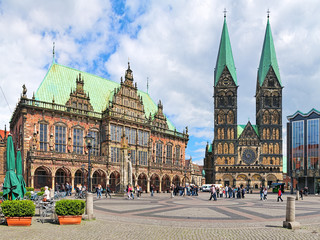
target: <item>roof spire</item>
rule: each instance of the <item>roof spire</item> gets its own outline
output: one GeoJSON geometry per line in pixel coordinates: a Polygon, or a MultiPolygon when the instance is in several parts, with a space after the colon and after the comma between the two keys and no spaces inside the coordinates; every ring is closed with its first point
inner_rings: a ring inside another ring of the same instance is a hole
{"type": "Polygon", "coordinates": [[[55,42],[53,42],[53,63],[55,63],[55,42]]]}
{"type": "Polygon", "coordinates": [[[225,17],[221,36],[219,50],[217,58],[214,76],[214,85],[216,86],[222,73],[225,68],[226,67],[227,67],[230,73],[235,84],[237,85],[237,81],[236,70],[233,57],[231,45],[227,26],[226,19],[225,17]]]}
{"type": "Polygon", "coordinates": [[[268,8],[267,13],[267,18],[269,19],[270,10],[268,8]]]}
{"type": "Polygon", "coordinates": [[[148,95],[149,83],[149,78],[147,76],[147,93],[148,95]]]}
{"type": "Polygon", "coordinates": [[[269,71],[269,70],[271,66],[275,74],[280,85],[281,86],[282,86],[281,81],[279,69],[277,60],[276,55],[271,29],[269,21],[269,17],[267,20],[267,24],[265,34],[263,46],[258,71],[258,80],[261,87],[269,71]]]}
{"type": "Polygon", "coordinates": [[[226,8],[224,8],[224,18],[226,18],[226,14],[227,12],[226,8]]]}

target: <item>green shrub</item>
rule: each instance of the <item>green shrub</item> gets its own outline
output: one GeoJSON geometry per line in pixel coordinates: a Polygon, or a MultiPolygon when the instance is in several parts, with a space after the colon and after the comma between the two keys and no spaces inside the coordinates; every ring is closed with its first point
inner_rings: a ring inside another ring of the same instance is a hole
{"type": "Polygon", "coordinates": [[[0,192],[0,197],[3,197],[3,192],[0,192]]]}
{"type": "Polygon", "coordinates": [[[35,206],[32,200],[16,200],[10,201],[8,200],[1,203],[1,207],[3,214],[7,217],[17,217],[34,216],[35,214],[35,206]]]}
{"type": "Polygon", "coordinates": [[[28,197],[26,198],[31,199],[31,192],[29,191],[25,193],[25,197],[28,197]]]}
{"type": "MultiPolygon", "coordinates": [[[[45,191],[45,187],[41,187],[40,191],[41,189],[41,192],[43,192],[45,191]]],[[[48,190],[51,190],[51,188],[48,188],[48,190]]]]}
{"type": "Polygon", "coordinates": [[[42,196],[44,193],[44,191],[39,192],[37,194],[38,196],[42,196]]]}
{"type": "Polygon", "coordinates": [[[56,202],[55,209],[56,214],[61,216],[76,215],[81,215],[84,213],[85,207],[85,201],[81,200],[76,200],[64,199],[66,200],[61,200],[56,202]]]}
{"type": "Polygon", "coordinates": [[[26,191],[31,192],[29,191],[34,191],[34,188],[32,187],[26,187],[26,191]]]}

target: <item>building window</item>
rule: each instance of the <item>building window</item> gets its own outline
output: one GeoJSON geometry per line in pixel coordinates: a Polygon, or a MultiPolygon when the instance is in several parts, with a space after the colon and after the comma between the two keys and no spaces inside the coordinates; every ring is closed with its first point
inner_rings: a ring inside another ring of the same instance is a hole
{"type": "Polygon", "coordinates": [[[94,156],[99,156],[99,132],[95,131],[89,131],[89,134],[93,137],[92,142],[92,147],[91,154],[94,156]]]}
{"type": "Polygon", "coordinates": [[[132,129],[128,127],[125,127],[125,136],[127,137],[129,145],[130,144],[135,145],[136,143],[136,129],[132,129]]]}
{"type": "Polygon", "coordinates": [[[156,163],[162,163],[162,150],[163,146],[162,148],[163,144],[161,142],[157,142],[156,145],[156,163]]]}
{"type": "Polygon", "coordinates": [[[66,152],[66,127],[57,125],[56,127],[55,125],[55,151],[60,152],[66,152]]]}
{"type": "Polygon", "coordinates": [[[47,135],[47,126],[49,125],[45,124],[42,124],[41,122],[40,127],[40,134],[39,132],[40,138],[40,150],[43,151],[47,151],[47,146],[48,142],[47,135]]]}
{"type": "Polygon", "coordinates": [[[304,165],[303,163],[304,159],[303,157],[304,155],[304,122],[302,121],[294,121],[296,122],[292,122],[292,169],[295,170],[302,170],[304,165]]]}
{"type": "Polygon", "coordinates": [[[120,162],[120,148],[112,147],[111,148],[111,162],[118,163],[116,162],[120,162]]]}
{"type": "Polygon", "coordinates": [[[148,146],[149,134],[148,132],[144,131],[138,130],[138,144],[141,146],[148,146]]]}
{"type": "Polygon", "coordinates": [[[175,158],[174,165],[179,165],[180,159],[180,146],[176,146],[175,149],[175,158]]]}
{"type": "Polygon", "coordinates": [[[111,141],[120,142],[121,142],[122,127],[120,126],[115,125],[111,124],[110,125],[110,129],[111,141]]]}
{"type": "Polygon", "coordinates": [[[78,128],[74,128],[73,131],[73,152],[77,153],[78,154],[83,154],[83,130],[78,128]]]}
{"type": "Polygon", "coordinates": [[[135,150],[131,150],[131,162],[132,164],[136,164],[136,151],[135,150]]]}
{"type": "Polygon", "coordinates": [[[307,149],[308,169],[317,169],[319,168],[319,164],[318,160],[319,156],[319,119],[312,119],[307,121],[307,149]]]}
{"type": "Polygon", "coordinates": [[[167,145],[166,148],[166,163],[168,164],[172,164],[172,145],[167,145]]]}
{"type": "Polygon", "coordinates": [[[143,151],[139,151],[138,154],[139,160],[139,164],[142,165],[147,165],[148,160],[147,156],[147,152],[143,151]]]}

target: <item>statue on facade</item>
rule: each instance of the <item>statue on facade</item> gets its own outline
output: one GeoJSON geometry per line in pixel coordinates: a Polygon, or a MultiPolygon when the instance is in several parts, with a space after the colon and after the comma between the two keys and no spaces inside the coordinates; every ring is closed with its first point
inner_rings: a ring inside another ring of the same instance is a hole
{"type": "Polygon", "coordinates": [[[22,97],[27,97],[26,92],[27,94],[27,89],[24,83],[22,87],[23,88],[22,97]]]}
{"type": "Polygon", "coordinates": [[[38,133],[34,132],[30,142],[30,149],[33,150],[37,150],[37,141],[38,143],[37,138],[37,134],[38,133]]]}
{"type": "Polygon", "coordinates": [[[205,178],[205,170],[203,168],[202,173],[202,177],[205,178]]]}
{"type": "Polygon", "coordinates": [[[54,140],[52,132],[50,135],[49,144],[49,150],[52,151],[54,150],[54,140]]]}

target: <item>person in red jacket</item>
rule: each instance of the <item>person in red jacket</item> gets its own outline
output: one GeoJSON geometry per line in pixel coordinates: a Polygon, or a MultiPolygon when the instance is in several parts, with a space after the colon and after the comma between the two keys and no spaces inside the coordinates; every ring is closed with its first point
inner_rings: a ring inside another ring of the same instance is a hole
{"type": "Polygon", "coordinates": [[[279,187],[278,194],[277,202],[279,202],[279,198],[283,203],[282,195],[282,192],[280,188],[279,187]]]}

